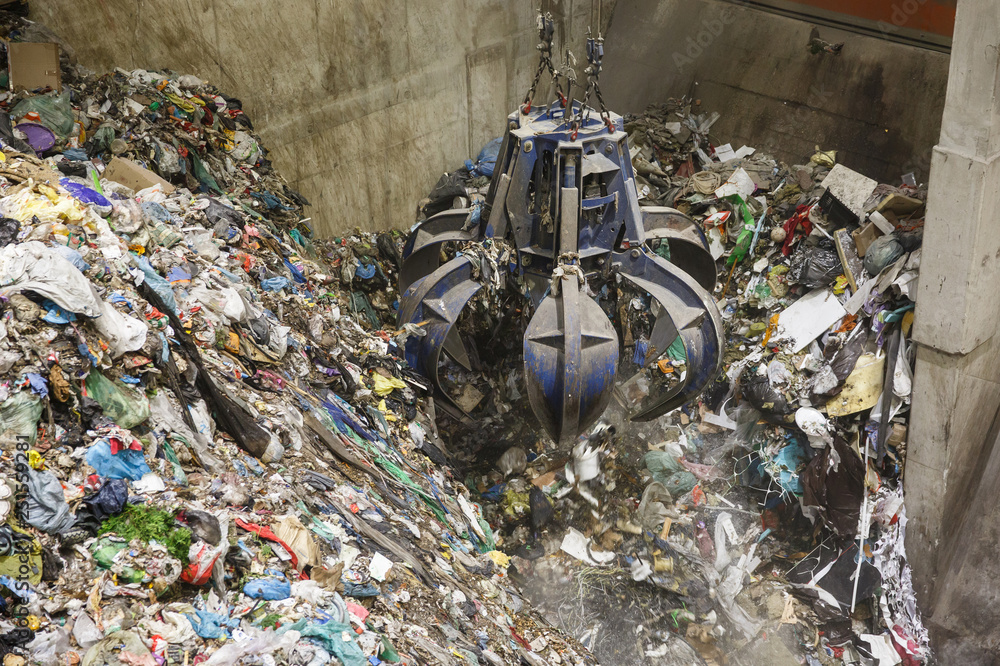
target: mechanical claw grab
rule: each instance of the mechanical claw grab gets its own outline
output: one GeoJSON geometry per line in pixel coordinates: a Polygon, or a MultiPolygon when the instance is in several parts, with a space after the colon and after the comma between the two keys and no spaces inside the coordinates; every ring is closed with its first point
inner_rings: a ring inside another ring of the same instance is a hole
{"type": "Polygon", "coordinates": [[[428,376],[438,389],[443,388],[437,372],[445,354],[468,369],[469,355],[456,326],[462,310],[481,288],[472,259],[460,252],[441,265],[441,249],[447,244],[481,243],[503,239],[516,249],[516,259],[510,269],[522,287],[527,310],[534,309],[523,338],[524,375],[531,408],[550,436],[557,441],[573,440],[603,414],[619,387],[630,379],[622,376],[626,359],[636,359],[630,371],[646,372],[680,339],[686,356],[684,377],[667,388],[647,391],[629,401],[625,391],[617,391],[634,420],[652,420],[697,396],[718,373],[722,360],[722,322],[711,294],[716,282],[716,267],[701,229],[678,210],[640,206],[622,118],[604,109],[599,113],[579,101],[531,108],[530,103],[511,115],[488,194],[475,223],[468,209],[445,211],[418,224],[407,241],[400,273],[400,324],[421,324],[427,334],[408,338],[405,352],[408,362],[428,376]],[[602,285],[628,289],[649,301],[654,318],[642,341],[632,340],[619,316],[614,323],[599,301],[602,285]],[[654,253],[652,245],[666,248],[654,253]]]}

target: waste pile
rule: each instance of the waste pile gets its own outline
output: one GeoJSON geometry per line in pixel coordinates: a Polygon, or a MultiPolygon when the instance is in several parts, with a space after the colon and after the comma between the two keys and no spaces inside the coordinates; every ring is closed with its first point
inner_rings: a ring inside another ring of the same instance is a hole
{"type": "MultiPolygon", "coordinates": [[[[42,90],[7,72],[12,91],[0,94],[0,452],[0,656],[5,666],[24,664],[346,664],[591,664],[594,658],[533,611],[507,573],[510,564],[473,493],[436,461],[444,455],[426,382],[401,362],[400,343],[410,332],[393,329],[399,249],[396,235],[360,233],[327,240],[314,239],[303,199],[275,171],[240,102],[192,75],[123,69],[97,76],[71,63],[63,51],[58,75],[42,90]]],[[[43,41],[41,27],[5,14],[0,20],[11,62],[18,44],[43,41]]],[[[45,52],[60,57],[56,44],[43,44],[45,52]]]]}
{"type": "MultiPolygon", "coordinates": [[[[913,357],[910,340],[926,195],[911,173],[894,185],[882,184],[838,163],[836,151],[819,149],[801,164],[785,165],[750,147],[718,143],[711,131],[720,114],[700,111],[695,100],[677,99],[625,120],[642,204],[675,208],[693,218],[703,230],[719,271],[715,295],[727,329],[723,375],[697,401],[650,424],[630,423],[616,407],[572,449],[559,449],[532,426],[520,389],[523,371],[515,361],[502,365],[476,389],[490,396],[475,423],[445,416],[438,425],[460,457],[457,468],[478,494],[501,549],[512,557],[514,575],[553,621],[578,637],[604,663],[919,664],[931,658],[928,637],[917,610],[904,549],[906,519],[903,490],[913,357]]],[[[448,194],[476,199],[483,185],[461,170],[440,181],[468,186],[448,194]]],[[[632,357],[635,341],[625,340],[622,358],[632,357]]],[[[659,371],[675,373],[674,362],[659,371]]]]}

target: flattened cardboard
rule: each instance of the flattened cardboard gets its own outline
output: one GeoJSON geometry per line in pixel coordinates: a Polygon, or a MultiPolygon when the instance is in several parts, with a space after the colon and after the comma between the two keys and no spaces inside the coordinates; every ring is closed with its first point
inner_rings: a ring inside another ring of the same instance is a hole
{"type": "Polygon", "coordinates": [[[845,229],[841,229],[834,232],[835,243],[840,260],[853,293],[858,292],[858,280],[864,273],[864,268],[863,261],[859,258],[854,240],[850,233],[845,229]]]}
{"type": "Polygon", "coordinates": [[[151,171],[125,158],[115,156],[108,165],[103,174],[104,178],[124,185],[137,192],[160,183],[164,193],[169,194],[175,190],[174,186],[151,171]]]}
{"type": "Polygon", "coordinates": [[[885,370],[885,356],[877,358],[871,354],[865,354],[859,358],[853,370],[846,380],[845,385],[841,393],[828,401],[826,407],[828,416],[832,417],[847,416],[874,407],[881,395],[885,370]]]}
{"type": "Polygon", "coordinates": [[[60,52],[58,43],[7,42],[10,90],[15,91],[44,89],[49,88],[61,93],[61,73],[59,61],[60,52]]]}
{"type": "Polygon", "coordinates": [[[847,312],[830,289],[826,288],[813,291],[800,299],[781,313],[778,320],[779,334],[792,340],[792,353],[798,353],[845,316],[847,312]]]}

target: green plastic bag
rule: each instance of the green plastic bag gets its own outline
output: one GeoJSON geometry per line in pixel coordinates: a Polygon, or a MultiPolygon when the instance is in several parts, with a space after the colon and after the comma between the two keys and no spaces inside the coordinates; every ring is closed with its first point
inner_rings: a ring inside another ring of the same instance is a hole
{"type": "Polygon", "coordinates": [[[131,428],[147,420],[150,415],[150,407],[149,402],[145,395],[120,383],[112,382],[94,369],[86,379],[86,385],[88,396],[98,402],[103,409],[105,415],[111,418],[122,428],[131,428]]]}
{"type": "Polygon", "coordinates": [[[655,481],[663,485],[675,500],[692,490],[697,482],[693,474],[687,471],[674,456],[667,452],[661,451],[648,451],[644,458],[647,468],[655,481]]]}
{"type": "Polygon", "coordinates": [[[324,624],[316,624],[307,619],[303,619],[293,624],[283,626],[276,632],[280,635],[292,630],[300,632],[302,637],[315,639],[326,651],[337,657],[344,666],[365,666],[369,663],[364,654],[353,638],[356,634],[350,624],[337,622],[332,620],[324,624]]]}
{"type": "MultiPolygon", "coordinates": [[[[111,569],[115,564],[114,559],[119,552],[129,547],[128,542],[106,536],[98,539],[90,546],[90,550],[98,566],[103,569],[111,569]]],[[[118,576],[119,582],[130,583],[137,583],[142,581],[145,575],[144,571],[123,565],[118,576]]]]}
{"type": "Polygon", "coordinates": [[[16,104],[11,110],[10,114],[12,118],[19,119],[31,112],[37,112],[42,124],[54,132],[60,141],[64,141],[73,133],[75,125],[75,119],[70,99],[70,93],[68,88],[61,94],[53,93],[28,97],[16,104]]]}
{"type": "Polygon", "coordinates": [[[15,435],[28,437],[30,444],[35,443],[37,432],[37,425],[41,417],[43,408],[40,399],[27,391],[20,391],[0,404],[0,434],[11,430],[15,435]]]}

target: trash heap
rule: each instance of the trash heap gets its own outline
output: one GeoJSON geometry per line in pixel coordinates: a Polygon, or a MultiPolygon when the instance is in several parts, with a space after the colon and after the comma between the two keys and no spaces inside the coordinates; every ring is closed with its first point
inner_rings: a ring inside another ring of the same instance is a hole
{"type": "MultiPolygon", "coordinates": [[[[403,332],[393,330],[398,247],[395,235],[360,233],[329,240],[314,239],[301,197],[276,173],[239,102],[193,76],[137,70],[95,76],[70,63],[64,52],[54,89],[0,93],[0,385],[0,651],[5,666],[24,664],[373,664],[590,664],[593,658],[532,611],[507,573],[510,558],[500,551],[473,493],[425,455],[442,456],[426,383],[399,360],[403,332]]],[[[5,15],[2,30],[10,48],[41,31],[37,25],[5,15]]]]}
{"type": "MultiPolygon", "coordinates": [[[[903,489],[913,358],[910,340],[926,194],[909,173],[896,185],[881,184],[838,163],[835,151],[819,151],[796,166],[783,164],[750,147],[719,144],[710,131],[719,114],[699,112],[697,102],[681,98],[625,120],[642,204],[673,207],[692,217],[702,229],[718,267],[716,298],[727,328],[724,373],[697,401],[651,424],[630,423],[619,404],[570,451],[553,446],[533,423],[517,387],[522,380],[517,363],[501,364],[482,390],[494,389],[474,424],[447,418],[438,425],[465,459],[458,464],[467,486],[478,491],[488,519],[532,600],[607,663],[919,664],[930,659],[928,637],[917,610],[904,549],[905,515],[903,489]]],[[[462,174],[468,190],[455,196],[476,198],[482,185],[462,174]]],[[[625,341],[621,357],[631,357],[635,341],[625,341]]],[[[675,372],[676,362],[651,372],[675,372]]]]}

